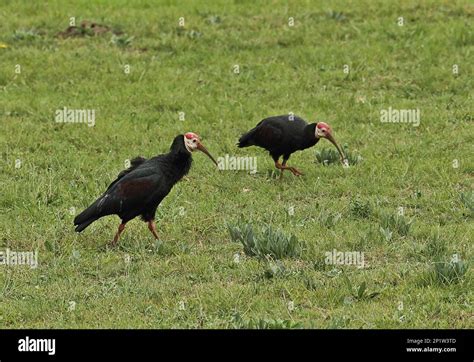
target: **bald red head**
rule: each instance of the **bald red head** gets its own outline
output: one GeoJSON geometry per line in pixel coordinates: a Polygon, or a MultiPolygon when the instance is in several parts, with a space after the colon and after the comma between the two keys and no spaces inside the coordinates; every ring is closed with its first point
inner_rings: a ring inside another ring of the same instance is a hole
{"type": "Polygon", "coordinates": [[[318,122],[316,127],[320,130],[322,131],[323,130],[330,133],[331,132],[331,128],[327,123],[323,122],[318,122]]]}
{"type": "Polygon", "coordinates": [[[188,139],[190,140],[195,139],[199,139],[199,136],[196,134],[192,132],[186,132],[184,136],[188,139]]]}

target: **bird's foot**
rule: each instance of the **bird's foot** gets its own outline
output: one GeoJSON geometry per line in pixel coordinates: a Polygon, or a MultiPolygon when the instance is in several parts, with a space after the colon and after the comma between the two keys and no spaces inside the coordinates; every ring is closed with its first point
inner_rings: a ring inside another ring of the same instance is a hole
{"type": "Polygon", "coordinates": [[[295,176],[302,176],[303,174],[303,173],[294,167],[291,167],[290,170],[295,176]]]}
{"type": "Polygon", "coordinates": [[[118,244],[118,240],[115,240],[115,237],[113,240],[107,243],[107,247],[110,248],[114,249],[116,248],[118,244]]]}

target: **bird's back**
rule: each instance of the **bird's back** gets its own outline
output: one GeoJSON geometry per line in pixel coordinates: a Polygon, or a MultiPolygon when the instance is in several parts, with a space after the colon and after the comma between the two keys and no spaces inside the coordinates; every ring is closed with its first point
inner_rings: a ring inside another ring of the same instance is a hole
{"type": "Polygon", "coordinates": [[[308,133],[308,123],[300,117],[292,115],[281,115],[266,118],[261,121],[251,130],[242,136],[239,140],[239,147],[246,147],[254,145],[267,149],[273,157],[285,154],[290,154],[297,150],[306,148],[314,145],[308,133]]]}

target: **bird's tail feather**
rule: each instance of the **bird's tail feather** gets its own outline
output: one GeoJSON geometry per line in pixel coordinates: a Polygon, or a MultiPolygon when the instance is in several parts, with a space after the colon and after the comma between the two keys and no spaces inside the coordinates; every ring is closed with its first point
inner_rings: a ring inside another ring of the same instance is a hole
{"type": "Polygon", "coordinates": [[[240,149],[241,148],[247,147],[253,145],[252,140],[253,132],[252,132],[253,130],[250,131],[242,135],[239,139],[237,145],[240,149]]]}
{"type": "Polygon", "coordinates": [[[84,230],[86,228],[92,223],[98,219],[96,218],[91,218],[93,219],[89,219],[86,221],[77,225],[75,229],[76,232],[80,232],[84,230]]]}
{"type": "Polygon", "coordinates": [[[76,232],[80,232],[93,222],[98,219],[101,215],[98,214],[97,206],[99,199],[75,217],[74,221],[74,225],[76,226],[75,230],[76,232]]]}

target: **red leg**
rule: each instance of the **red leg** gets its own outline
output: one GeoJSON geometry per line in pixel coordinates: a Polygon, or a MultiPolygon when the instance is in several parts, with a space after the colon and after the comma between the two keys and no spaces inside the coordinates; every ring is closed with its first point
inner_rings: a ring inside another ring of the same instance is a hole
{"type": "Polygon", "coordinates": [[[159,239],[158,235],[156,231],[156,226],[154,220],[150,220],[149,222],[148,220],[148,227],[151,232],[155,238],[156,239],[158,240],[159,239]]]}
{"type": "Polygon", "coordinates": [[[114,237],[113,241],[111,243],[112,246],[116,246],[118,242],[120,236],[124,230],[126,225],[125,223],[121,223],[118,228],[118,230],[114,237]]]}

